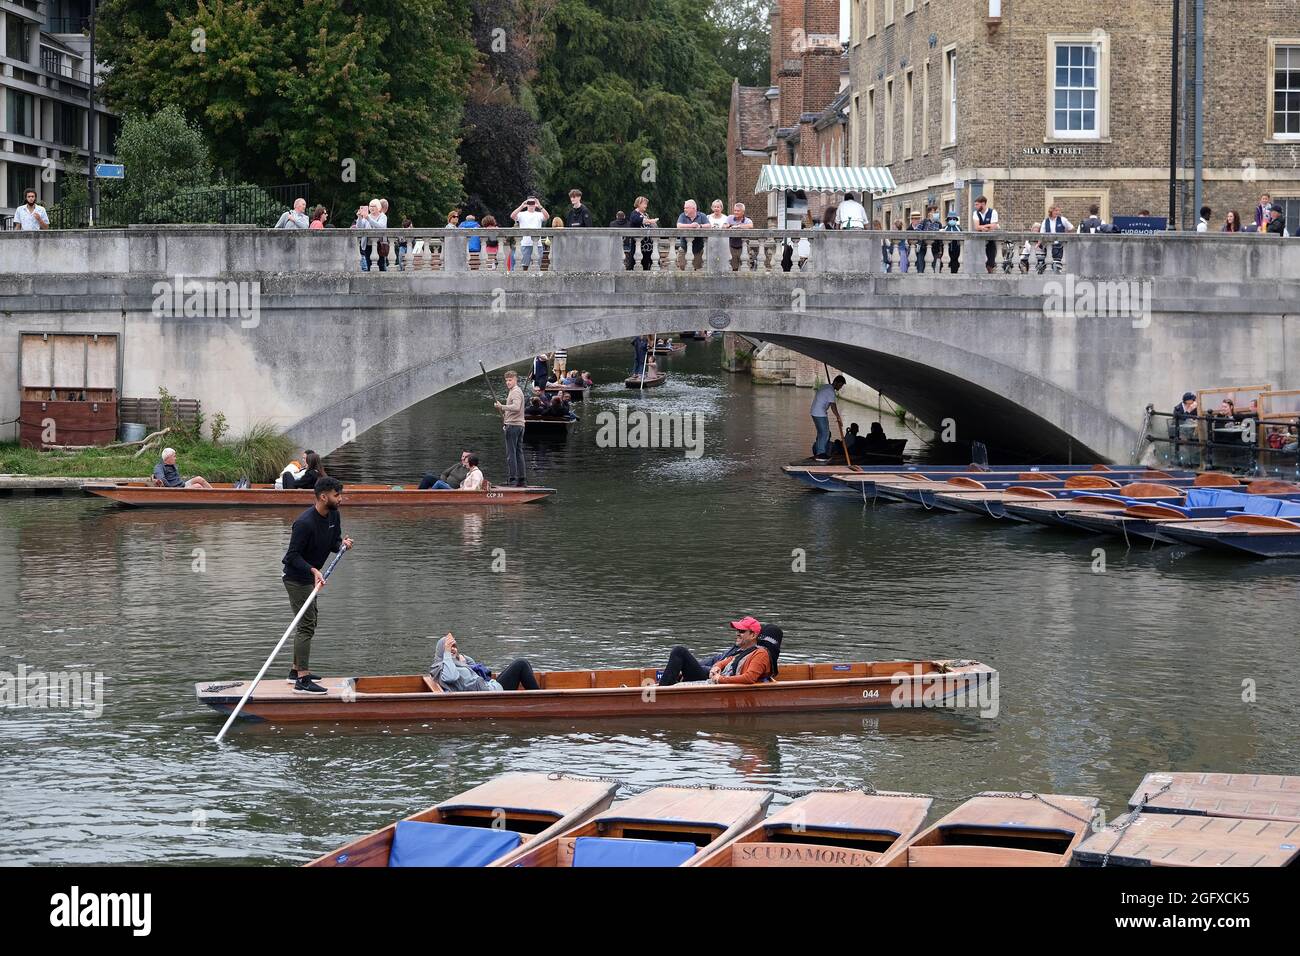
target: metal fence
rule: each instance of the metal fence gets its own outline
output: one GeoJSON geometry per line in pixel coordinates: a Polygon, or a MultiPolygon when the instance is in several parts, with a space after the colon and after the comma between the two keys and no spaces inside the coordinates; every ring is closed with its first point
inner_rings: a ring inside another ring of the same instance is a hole
{"type": "MultiPolygon", "coordinates": [[[[164,199],[100,200],[94,227],[117,228],[138,224],[246,224],[266,226],[274,225],[280,214],[291,207],[296,198],[310,199],[309,184],[291,184],[267,187],[249,185],[208,187],[186,191],[164,199]]],[[[59,203],[48,208],[51,228],[60,229],[86,228],[90,226],[90,206],[59,203]]]]}
{"type": "Polygon", "coordinates": [[[1175,467],[1205,468],[1257,476],[1293,477],[1300,481],[1300,452],[1297,448],[1297,438],[1300,433],[1300,416],[1293,418],[1270,417],[1261,420],[1249,415],[1230,418],[1212,415],[1202,416],[1156,412],[1148,405],[1145,438],[1150,444],[1159,463],[1175,467]]]}

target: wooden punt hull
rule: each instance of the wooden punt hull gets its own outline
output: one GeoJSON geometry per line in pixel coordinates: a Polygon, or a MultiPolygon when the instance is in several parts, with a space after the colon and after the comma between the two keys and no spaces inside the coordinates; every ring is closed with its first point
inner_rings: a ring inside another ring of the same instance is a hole
{"type": "Polygon", "coordinates": [[[1131,812],[1116,819],[1112,825],[1095,833],[1073,851],[1073,862],[1080,866],[1195,867],[1279,867],[1295,865],[1300,856],[1300,822],[1234,818],[1198,814],[1131,812]]]}
{"type": "Polygon", "coordinates": [[[1089,532],[1121,537],[1128,541],[1138,541],[1152,544],[1171,545],[1177,541],[1164,532],[1165,526],[1187,520],[1182,518],[1163,518],[1157,519],[1136,517],[1122,512],[1073,512],[1068,516],[1071,524],[1089,532]]]}
{"type": "Polygon", "coordinates": [[[1173,813],[1283,821],[1300,823],[1300,776],[1184,772],[1148,773],[1129,799],[1129,809],[1153,813],[1173,813]]]}
{"type": "MultiPolygon", "coordinates": [[[[188,508],[205,507],[268,508],[282,507],[303,510],[314,503],[312,490],[279,490],[269,485],[257,485],[244,489],[236,489],[229,485],[215,485],[212,489],[114,485],[85,485],[83,491],[131,507],[188,508]]],[[[345,508],[367,507],[464,508],[483,506],[516,505],[539,501],[555,493],[555,489],[542,487],[519,488],[500,486],[487,491],[424,490],[377,485],[345,485],[343,498],[345,508]]]]}
{"type": "MultiPolygon", "coordinates": [[[[517,855],[508,865],[523,867],[574,867],[580,839],[594,838],[607,844],[622,841],[686,844],[694,844],[695,853],[688,846],[684,851],[685,858],[666,865],[690,866],[708,854],[729,843],[764,817],[773,794],[764,791],[669,787],[657,787],[612,806],[589,821],[517,855]]],[[[607,865],[636,865],[628,863],[608,863],[607,865]]]]}
{"type": "Polygon", "coordinates": [[[966,801],[929,828],[884,854],[875,865],[899,867],[1057,867],[1069,865],[1074,849],[1087,837],[1098,802],[1093,798],[1050,794],[1036,795],[985,793],[966,801]]]}
{"type": "MultiPolygon", "coordinates": [[[[654,668],[540,673],[538,691],[447,693],[433,688],[423,675],[320,679],[326,694],[296,692],[283,680],[263,680],[241,712],[243,718],[273,722],[522,719],[641,717],[651,720],[680,716],[987,706],[989,692],[996,693],[996,670],[974,661],[897,661],[838,664],[781,664],[781,680],[755,685],[680,684],[670,687],[655,687],[656,672],[654,668]]],[[[246,689],[245,681],[201,682],[195,685],[198,701],[222,713],[230,713],[246,689]]]]}
{"type": "MultiPolygon", "coordinates": [[[[403,819],[407,821],[522,831],[524,836],[520,847],[489,865],[505,865],[528,849],[586,821],[612,804],[617,784],[554,778],[545,774],[515,773],[496,778],[403,819]]],[[[388,865],[396,827],[396,822],[350,842],[304,865],[308,867],[372,867],[388,865]]]]}
{"type": "Polygon", "coordinates": [[[1242,515],[1219,519],[1192,520],[1167,524],[1162,531],[1177,542],[1192,544],[1205,549],[1258,558],[1300,558],[1300,523],[1284,519],[1250,515],[1242,515]]]}
{"type": "Polygon", "coordinates": [[[642,378],[640,374],[629,376],[625,381],[625,387],[631,389],[650,388],[664,385],[666,380],[666,375],[660,372],[659,374],[642,378]]]}
{"type": "Polygon", "coordinates": [[[914,836],[923,824],[933,801],[929,798],[857,791],[817,792],[798,799],[750,828],[734,840],[685,865],[700,867],[805,867],[844,868],[872,866],[890,850],[914,836]]]}
{"type": "Polygon", "coordinates": [[[549,384],[545,386],[544,391],[552,393],[565,392],[569,395],[571,400],[575,402],[583,401],[588,397],[591,386],[569,386],[554,384],[549,384]]]}
{"type": "Polygon", "coordinates": [[[565,432],[570,427],[577,424],[577,417],[564,418],[544,417],[529,417],[525,416],[525,436],[531,428],[546,431],[565,432]]]}
{"type": "Polygon", "coordinates": [[[680,354],[686,350],[686,343],[675,343],[671,346],[666,348],[658,346],[651,350],[653,355],[669,355],[680,354]]]}

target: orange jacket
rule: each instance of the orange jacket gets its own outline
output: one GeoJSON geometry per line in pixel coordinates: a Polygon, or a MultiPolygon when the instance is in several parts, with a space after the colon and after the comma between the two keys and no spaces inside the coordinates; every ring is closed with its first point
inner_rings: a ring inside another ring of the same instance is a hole
{"type": "MultiPolygon", "coordinates": [[[[724,684],[754,684],[759,682],[769,675],[771,670],[771,657],[763,647],[757,647],[742,662],[738,673],[733,676],[723,676],[720,671],[716,682],[724,684]]],[[[723,663],[723,670],[731,663],[729,659],[723,663]]]]}

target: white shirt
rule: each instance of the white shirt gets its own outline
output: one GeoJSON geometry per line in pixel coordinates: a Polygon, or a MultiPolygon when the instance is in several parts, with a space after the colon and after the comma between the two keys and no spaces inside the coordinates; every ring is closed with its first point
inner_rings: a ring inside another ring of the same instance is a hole
{"type": "Polygon", "coordinates": [[[47,210],[37,203],[30,212],[25,203],[16,208],[14,216],[14,222],[16,230],[39,230],[43,222],[47,227],[49,223],[47,210]]]}
{"type": "Polygon", "coordinates": [[[1197,233],[1204,232],[1208,232],[1208,222],[1204,218],[1200,218],[1198,222],[1196,229],[1197,233]]]}
{"type": "Polygon", "coordinates": [[[836,393],[833,385],[828,383],[817,390],[810,411],[811,415],[817,417],[826,417],[830,405],[836,402],[836,393]]]}
{"type": "Polygon", "coordinates": [[[847,200],[840,203],[836,212],[836,221],[840,228],[866,228],[866,210],[857,200],[847,200]]]}
{"type": "Polygon", "coordinates": [[[729,217],[725,214],[715,214],[711,213],[708,217],[710,227],[715,228],[722,228],[727,222],[729,217]]]}
{"type": "MultiPolygon", "coordinates": [[[[1045,234],[1057,232],[1056,225],[1056,218],[1045,219],[1039,231],[1045,234]]],[[[1074,226],[1065,216],[1059,216],[1064,232],[1072,231],[1074,226]]]]}
{"type": "MultiPolygon", "coordinates": [[[[545,222],[545,217],[541,211],[530,211],[526,209],[517,214],[516,221],[519,228],[530,229],[541,228],[545,222]]],[[[534,244],[533,236],[524,236],[521,241],[521,246],[530,246],[534,244]]]]}
{"type": "Polygon", "coordinates": [[[973,217],[975,222],[982,225],[997,225],[999,222],[999,217],[995,208],[987,207],[982,215],[977,209],[973,213],[973,217]],[[988,218],[986,221],[982,220],[981,215],[988,218]]]}
{"type": "Polygon", "coordinates": [[[460,484],[460,489],[475,491],[480,490],[484,477],[480,469],[476,465],[467,474],[460,484]]]}

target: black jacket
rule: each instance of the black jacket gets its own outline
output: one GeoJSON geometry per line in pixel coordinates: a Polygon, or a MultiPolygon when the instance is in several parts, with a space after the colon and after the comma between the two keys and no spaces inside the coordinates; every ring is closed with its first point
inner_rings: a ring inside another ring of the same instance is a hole
{"type": "Polygon", "coordinates": [[[314,506],[302,513],[293,523],[289,547],[283,559],[285,581],[310,584],[315,580],[311,569],[321,569],[331,553],[337,551],[342,544],[341,517],[337,510],[329,512],[323,518],[314,506]]]}
{"type": "Polygon", "coordinates": [[[566,227],[592,227],[592,220],[590,210],[583,204],[575,208],[571,206],[566,212],[565,221],[566,227]]]}

